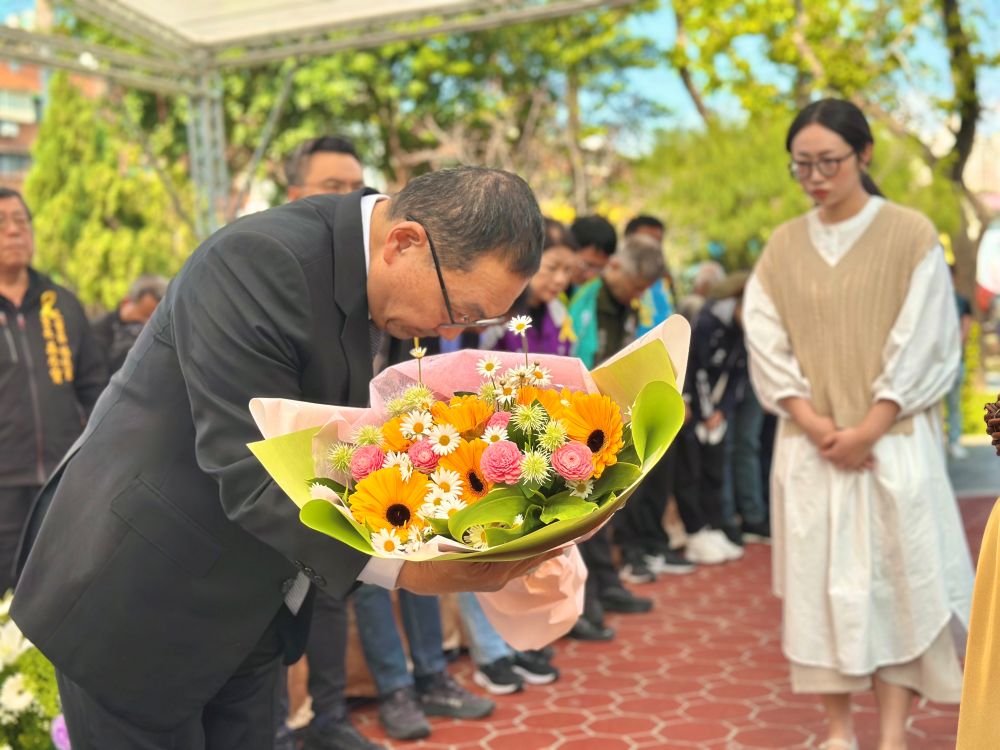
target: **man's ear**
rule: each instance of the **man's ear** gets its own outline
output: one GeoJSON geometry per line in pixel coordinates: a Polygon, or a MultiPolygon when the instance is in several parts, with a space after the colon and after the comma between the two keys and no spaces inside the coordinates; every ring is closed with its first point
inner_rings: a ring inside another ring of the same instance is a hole
{"type": "Polygon", "coordinates": [[[397,223],[390,228],[386,236],[386,240],[382,250],[382,258],[386,264],[391,264],[406,254],[418,252],[422,246],[426,245],[426,232],[420,224],[412,221],[405,220],[397,223]]]}

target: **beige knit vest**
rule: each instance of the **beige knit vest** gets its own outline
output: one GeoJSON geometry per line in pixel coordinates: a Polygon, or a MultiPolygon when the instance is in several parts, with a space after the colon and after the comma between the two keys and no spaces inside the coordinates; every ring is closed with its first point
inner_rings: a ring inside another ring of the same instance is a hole
{"type": "MultiPolygon", "coordinates": [[[[859,239],[833,268],[825,261],[810,240],[807,217],[802,216],[779,227],[769,241],[754,272],[774,304],[788,334],[794,356],[811,387],[813,408],[821,415],[832,417],[839,428],[855,427],[864,419],[873,403],[873,385],[884,369],[883,352],[889,335],[905,301],[913,271],[937,243],[937,233],[929,220],[917,211],[886,202],[859,239]]],[[[911,419],[901,419],[889,432],[896,434],[911,434],[913,427],[911,419]]],[[[791,421],[785,426],[796,432],[797,428],[791,421]]]]}

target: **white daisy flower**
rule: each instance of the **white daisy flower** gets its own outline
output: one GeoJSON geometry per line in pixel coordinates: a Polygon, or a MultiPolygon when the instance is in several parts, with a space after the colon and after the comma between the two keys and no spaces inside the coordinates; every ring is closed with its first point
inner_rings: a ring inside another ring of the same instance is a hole
{"type": "Polygon", "coordinates": [[[463,481],[459,473],[454,471],[442,468],[438,468],[434,472],[430,474],[430,478],[436,488],[441,492],[443,496],[457,498],[460,496],[463,489],[463,481]]]}
{"type": "Polygon", "coordinates": [[[551,382],[551,371],[535,362],[530,369],[531,378],[534,385],[540,387],[548,386],[551,382]]]}
{"type": "Polygon", "coordinates": [[[443,424],[431,428],[427,436],[431,443],[432,450],[439,456],[445,456],[450,454],[458,448],[461,438],[456,428],[449,424],[443,424]]]}
{"type": "Polygon", "coordinates": [[[382,529],[371,534],[371,543],[374,550],[380,554],[397,555],[404,551],[404,546],[395,529],[382,529]]]}
{"type": "Polygon", "coordinates": [[[445,519],[449,518],[457,512],[464,509],[467,505],[465,502],[457,498],[453,498],[443,502],[439,510],[440,517],[445,519]]]}
{"type": "Polygon", "coordinates": [[[491,355],[479,360],[477,364],[477,371],[482,377],[492,379],[499,375],[499,372],[502,365],[500,359],[493,355],[491,355]]]}
{"type": "Polygon", "coordinates": [[[508,406],[514,403],[516,399],[518,390],[517,386],[514,382],[506,381],[500,385],[497,391],[497,401],[502,405],[508,406]]]}
{"type": "Polygon", "coordinates": [[[408,352],[413,358],[420,359],[427,355],[427,347],[415,347],[408,352]]]}
{"type": "Polygon", "coordinates": [[[524,517],[523,514],[517,514],[514,519],[511,525],[511,528],[517,528],[523,525],[524,521],[524,517]]]}
{"type": "Polygon", "coordinates": [[[594,481],[591,479],[580,481],[567,481],[566,484],[571,496],[586,499],[592,494],[594,481]]]}
{"type": "Polygon", "coordinates": [[[518,385],[533,383],[533,368],[526,365],[522,365],[510,369],[506,374],[506,378],[518,385]]]}
{"type": "Polygon", "coordinates": [[[484,442],[491,443],[508,440],[508,434],[505,427],[497,426],[486,428],[481,438],[484,442]]]}
{"type": "Polygon", "coordinates": [[[334,504],[341,504],[340,496],[334,490],[318,482],[310,484],[310,496],[312,499],[325,500],[334,504]]]}
{"type": "Polygon", "coordinates": [[[428,435],[433,426],[432,416],[428,411],[415,410],[408,413],[406,417],[400,422],[400,432],[407,440],[415,440],[420,439],[428,435]]]}
{"type": "Polygon", "coordinates": [[[488,548],[485,532],[485,528],[481,525],[473,525],[467,530],[463,536],[463,541],[467,544],[479,550],[484,550],[488,548]]]}
{"type": "Polygon", "coordinates": [[[418,515],[423,518],[428,520],[440,517],[441,505],[427,500],[418,510],[418,515]]]}
{"type": "Polygon", "coordinates": [[[527,330],[531,328],[531,317],[524,315],[514,317],[507,323],[508,330],[518,335],[525,335],[527,330]]]}
{"type": "Polygon", "coordinates": [[[391,451],[387,454],[383,469],[393,466],[397,466],[404,481],[408,481],[412,475],[413,469],[413,465],[407,453],[391,451]]]}

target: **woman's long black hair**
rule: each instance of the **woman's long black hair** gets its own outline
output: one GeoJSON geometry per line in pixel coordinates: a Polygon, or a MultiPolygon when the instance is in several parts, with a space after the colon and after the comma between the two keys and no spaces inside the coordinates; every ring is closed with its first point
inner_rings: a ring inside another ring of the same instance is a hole
{"type": "MultiPolygon", "coordinates": [[[[790,126],[786,139],[786,150],[791,153],[793,140],[800,130],[810,124],[818,124],[840,135],[851,147],[859,157],[866,147],[874,144],[874,139],[868,123],[861,110],[849,101],[832,98],[827,98],[813,102],[800,111],[790,126]]],[[[862,185],[870,195],[884,196],[866,170],[861,170],[862,185]]]]}

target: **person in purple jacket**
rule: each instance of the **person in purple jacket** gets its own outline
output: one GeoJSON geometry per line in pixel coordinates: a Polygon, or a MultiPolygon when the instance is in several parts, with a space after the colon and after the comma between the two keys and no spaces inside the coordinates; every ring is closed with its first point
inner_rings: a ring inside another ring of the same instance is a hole
{"type": "MultiPolygon", "coordinates": [[[[576,243],[563,224],[550,218],[545,218],[545,241],[539,269],[510,313],[530,315],[533,326],[527,330],[527,341],[530,353],[571,355],[575,338],[567,308],[565,294],[579,263],[576,243]]],[[[523,345],[520,335],[509,332],[505,326],[497,326],[482,333],[481,348],[503,351],[522,351],[523,345]]]]}

